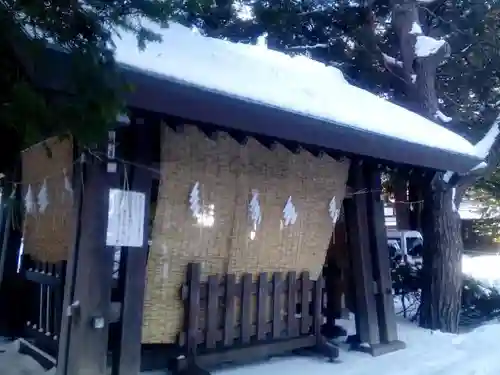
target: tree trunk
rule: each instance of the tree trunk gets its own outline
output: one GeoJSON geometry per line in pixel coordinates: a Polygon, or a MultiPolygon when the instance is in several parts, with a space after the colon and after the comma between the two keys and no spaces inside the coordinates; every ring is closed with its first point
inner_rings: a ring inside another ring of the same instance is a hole
{"type": "MultiPolygon", "coordinates": [[[[421,223],[424,241],[422,301],[420,311],[420,325],[425,328],[438,329],[448,332],[457,332],[461,301],[462,276],[461,271],[461,255],[463,247],[458,213],[452,201],[455,197],[455,190],[445,184],[441,176],[436,176],[437,183],[428,182],[422,189],[424,204],[421,223]]],[[[422,115],[432,119],[440,119],[444,116],[439,110],[435,84],[437,67],[449,57],[450,49],[449,43],[424,35],[423,31],[425,28],[420,21],[417,0],[392,0],[392,22],[400,43],[400,53],[403,64],[403,79],[406,83],[409,98],[422,115]],[[419,42],[432,43],[437,47],[434,51],[423,51],[417,47],[419,42]]]]}
{"type": "Polygon", "coordinates": [[[454,195],[453,190],[429,189],[424,196],[424,204],[422,221],[424,242],[422,289],[422,301],[420,309],[420,325],[425,328],[454,333],[458,332],[458,327],[461,303],[462,281],[462,275],[461,258],[463,246],[461,234],[461,225],[459,215],[453,202],[454,195]]]}

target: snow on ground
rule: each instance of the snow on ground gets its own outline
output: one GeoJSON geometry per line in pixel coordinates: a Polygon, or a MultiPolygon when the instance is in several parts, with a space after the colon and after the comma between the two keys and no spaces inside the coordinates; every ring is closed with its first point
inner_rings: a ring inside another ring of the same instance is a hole
{"type": "MultiPolygon", "coordinates": [[[[341,351],[339,363],[328,363],[327,359],[301,356],[276,358],[268,361],[242,366],[233,366],[211,372],[215,375],[274,375],[280,373],[291,375],[329,375],[333,373],[341,375],[365,375],[369,374],[402,375],[500,375],[500,362],[497,357],[500,350],[500,324],[488,324],[468,333],[460,335],[445,334],[421,329],[402,319],[399,323],[399,338],[406,343],[407,349],[376,358],[357,352],[341,351]]],[[[54,375],[54,368],[46,373],[32,358],[16,353],[16,345],[11,343],[6,346],[0,345],[0,375],[54,375]],[[7,349],[2,354],[2,348],[7,349]]],[[[343,321],[344,326],[353,332],[354,320],[343,321]]],[[[145,375],[159,375],[165,372],[158,371],[142,374],[145,375]]]]}
{"type": "Polygon", "coordinates": [[[292,57],[269,49],[265,46],[231,43],[227,41],[205,37],[177,23],[170,23],[169,28],[164,29],[144,20],[144,25],[162,36],[162,43],[149,43],[143,52],[138,49],[136,36],[120,29],[120,35],[113,38],[116,49],[115,55],[118,62],[150,74],[217,92],[327,121],[334,126],[346,126],[399,139],[404,141],[477,157],[473,145],[460,136],[429,120],[366,91],[349,84],[340,70],[303,56],[292,57]]]}
{"type": "Polygon", "coordinates": [[[333,373],[341,375],[365,375],[369,374],[402,375],[500,375],[500,362],[497,355],[500,350],[500,324],[489,324],[469,333],[461,335],[455,335],[426,331],[404,321],[400,321],[399,328],[400,337],[407,345],[407,349],[376,358],[363,353],[342,351],[340,357],[341,363],[332,364],[320,358],[299,357],[276,359],[258,364],[221,370],[214,373],[218,375],[271,375],[282,373],[289,375],[329,375],[333,373]]]}
{"type": "Polygon", "coordinates": [[[29,356],[18,353],[18,342],[8,342],[0,337],[0,375],[55,375],[55,369],[53,369],[46,371],[41,367],[39,363],[29,356]]]}
{"type": "MultiPolygon", "coordinates": [[[[500,375],[500,362],[497,357],[500,350],[500,323],[487,324],[472,331],[458,335],[445,334],[422,329],[399,317],[398,329],[400,339],[406,343],[407,349],[376,358],[362,353],[342,350],[340,354],[340,363],[328,363],[324,358],[299,357],[276,358],[268,361],[242,366],[233,366],[213,371],[213,375],[273,375],[279,373],[290,375],[329,375],[333,373],[341,375],[365,375],[369,374],[402,375],[500,375]]],[[[46,372],[30,357],[17,353],[17,343],[5,343],[0,339],[0,375],[54,375],[54,369],[46,372]]],[[[475,257],[463,256],[463,271],[487,284],[500,287],[500,254],[475,257]]],[[[350,333],[354,333],[354,318],[340,322],[350,333]]],[[[395,298],[396,312],[401,310],[400,298],[395,298]]],[[[143,374],[144,375],[160,375],[166,372],[157,371],[143,374]]],[[[408,301],[407,307],[412,303],[408,301]]]]}

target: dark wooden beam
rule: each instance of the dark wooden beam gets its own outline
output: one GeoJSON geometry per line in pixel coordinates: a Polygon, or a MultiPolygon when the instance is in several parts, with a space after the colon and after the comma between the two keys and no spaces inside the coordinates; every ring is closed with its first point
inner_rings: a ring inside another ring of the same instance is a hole
{"type": "MultiPolygon", "coordinates": [[[[374,294],[375,294],[375,284],[373,276],[372,261],[372,257],[370,252],[369,231],[367,213],[366,194],[354,194],[351,198],[344,200],[344,209],[346,220],[346,228],[348,232],[348,238],[351,261],[351,267],[354,281],[356,316],[356,332],[362,342],[372,345],[380,343],[378,327],[378,319],[374,294]]],[[[354,191],[360,191],[367,188],[367,184],[364,177],[362,167],[353,162],[350,169],[348,182],[354,191]]]]}
{"type": "Polygon", "coordinates": [[[73,245],[67,261],[63,301],[63,311],[61,323],[61,328],[59,336],[59,342],[56,375],[63,375],[67,373],[67,361],[69,346],[68,348],[72,316],[69,313],[74,296],[74,281],[76,274],[76,262],[78,258],[81,225],[80,225],[83,197],[83,188],[85,181],[85,166],[84,161],[85,155],[79,151],[75,141],[73,147],[75,163],[73,169],[72,183],[73,187],[73,195],[74,199],[72,216],[74,221],[72,231],[73,245]]]}
{"type": "Polygon", "coordinates": [[[381,342],[389,342],[397,340],[397,327],[395,319],[394,304],[392,293],[392,284],[390,270],[390,265],[384,214],[383,205],[381,198],[381,184],[380,173],[375,169],[368,166],[365,169],[365,175],[370,193],[366,195],[368,207],[369,235],[374,267],[374,277],[378,285],[378,292],[376,296],[378,308],[377,310],[380,328],[380,336],[381,342]]]}
{"type": "Polygon", "coordinates": [[[390,348],[382,349],[374,345],[372,354],[375,355],[379,352],[383,354],[392,351],[401,349],[406,346],[398,340],[397,328],[392,291],[392,283],[384,213],[383,202],[381,199],[381,189],[382,189],[380,172],[373,165],[366,165],[364,169],[365,176],[370,193],[366,195],[368,209],[367,210],[369,225],[369,237],[373,263],[374,277],[377,284],[377,292],[375,297],[376,301],[381,345],[388,346],[390,348]]]}
{"type": "Polygon", "coordinates": [[[150,165],[154,151],[153,147],[160,147],[159,139],[154,139],[154,134],[151,129],[135,127],[134,131],[135,145],[134,160],[138,165],[133,167],[131,189],[136,192],[140,192],[145,195],[146,207],[144,218],[144,238],[142,248],[122,248],[122,254],[124,265],[120,275],[123,287],[123,297],[121,313],[120,330],[116,359],[112,370],[114,375],[136,375],[140,372],[141,364],[141,342],[143,309],[148,252],[150,206],[153,175],[149,170],[139,167],[139,165],[150,165]]]}
{"type": "MultiPolygon", "coordinates": [[[[103,375],[107,374],[108,335],[111,306],[112,273],[114,257],[113,249],[106,246],[109,199],[109,188],[119,185],[119,175],[116,168],[110,168],[111,164],[89,157],[86,161],[85,166],[86,172],[79,225],[77,232],[76,248],[72,255],[73,270],[69,270],[68,274],[73,276],[66,281],[73,286],[74,291],[71,299],[67,298],[65,303],[67,318],[65,331],[66,335],[65,342],[60,345],[60,356],[66,355],[64,366],[58,366],[58,374],[65,375],[103,375]]],[[[108,140],[113,141],[115,133],[110,132],[108,140]]],[[[114,152],[108,147],[108,155],[113,158],[114,152]]]]}
{"type": "MultiPolygon", "coordinates": [[[[0,334],[11,337],[18,337],[24,328],[30,303],[18,297],[26,292],[26,285],[22,279],[18,277],[17,272],[18,257],[22,238],[22,217],[16,214],[16,206],[22,202],[22,194],[21,187],[10,184],[5,186],[3,191],[4,195],[3,202],[5,210],[2,241],[0,249],[0,306],[8,306],[15,303],[18,308],[12,309],[4,309],[0,308],[0,334]]],[[[6,178],[11,180],[18,181],[21,179],[21,165],[14,173],[6,178]]]]}

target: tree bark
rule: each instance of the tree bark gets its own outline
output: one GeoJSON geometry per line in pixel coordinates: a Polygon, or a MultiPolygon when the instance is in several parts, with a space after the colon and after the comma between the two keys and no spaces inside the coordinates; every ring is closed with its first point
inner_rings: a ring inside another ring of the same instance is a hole
{"type": "Polygon", "coordinates": [[[454,333],[458,332],[458,327],[461,303],[462,283],[462,274],[461,259],[463,247],[460,218],[453,201],[454,197],[453,189],[428,189],[425,193],[422,225],[424,241],[423,260],[423,278],[422,295],[420,311],[420,327],[454,333]]]}
{"type": "MultiPolygon", "coordinates": [[[[423,196],[422,227],[424,241],[423,270],[423,285],[420,314],[420,325],[426,328],[437,329],[448,332],[457,332],[461,303],[462,278],[461,273],[461,256],[463,248],[460,226],[460,220],[454,202],[456,190],[443,181],[443,173],[436,172],[435,178],[422,186],[421,191],[423,196]]],[[[440,119],[435,84],[437,67],[449,56],[450,50],[448,43],[435,40],[423,34],[424,28],[419,19],[418,5],[416,0],[392,0],[392,22],[399,39],[404,78],[408,91],[408,97],[413,101],[412,106],[421,114],[431,119],[440,119]],[[422,51],[417,48],[419,40],[425,44],[432,43],[435,49],[431,51],[422,51]]]]}

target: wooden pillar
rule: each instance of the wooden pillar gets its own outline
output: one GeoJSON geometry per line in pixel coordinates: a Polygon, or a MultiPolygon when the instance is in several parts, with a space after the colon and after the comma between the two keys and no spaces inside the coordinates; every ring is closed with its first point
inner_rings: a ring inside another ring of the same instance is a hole
{"type": "Polygon", "coordinates": [[[107,375],[108,334],[111,306],[112,273],[114,256],[113,249],[106,246],[109,198],[109,188],[117,185],[120,181],[115,163],[109,163],[114,157],[114,144],[115,132],[108,132],[108,160],[104,157],[96,157],[86,154],[85,164],[80,166],[83,171],[77,170],[75,176],[77,190],[81,190],[81,206],[76,208],[76,214],[79,219],[75,231],[75,246],[70,258],[66,279],[64,313],[59,349],[57,375],[107,375]]]}
{"type": "Polygon", "coordinates": [[[373,267],[373,275],[376,285],[375,296],[379,328],[380,345],[372,345],[372,355],[379,355],[401,349],[405,347],[404,343],[398,341],[396,318],[393,299],[391,274],[384,213],[383,206],[383,202],[381,198],[381,186],[380,171],[374,166],[366,165],[364,169],[364,173],[369,193],[365,195],[367,204],[368,232],[370,247],[370,251],[372,255],[373,267]]]}
{"type": "Polygon", "coordinates": [[[74,292],[74,280],[76,273],[75,267],[78,256],[78,245],[81,227],[80,222],[85,180],[85,157],[84,152],[80,154],[75,142],[73,145],[75,162],[73,169],[72,183],[73,187],[73,210],[72,215],[74,219],[74,224],[72,236],[73,238],[73,248],[69,255],[66,267],[64,286],[63,308],[62,313],[61,327],[59,335],[59,342],[56,375],[64,375],[67,371],[67,362],[69,337],[71,324],[71,317],[69,313],[70,306],[73,302],[74,292]]]}
{"type": "Polygon", "coordinates": [[[375,284],[373,274],[373,265],[368,232],[369,228],[367,216],[366,194],[356,194],[367,187],[363,172],[362,166],[353,162],[350,169],[348,183],[354,193],[352,196],[344,200],[344,207],[350,252],[351,268],[354,283],[355,303],[356,329],[359,340],[372,346],[380,343],[378,327],[378,318],[374,293],[375,284]]]}
{"type": "MultiPolygon", "coordinates": [[[[2,240],[0,244],[0,306],[7,306],[17,302],[19,295],[23,294],[24,283],[17,275],[18,256],[22,239],[21,221],[15,211],[17,206],[22,200],[22,192],[20,186],[6,185],[3,192],[2,205],[3,216],[0,236],[2,240]]],[[[0,309],[0,334],[12,337],[19,337],[25,327],[26,312],[23,303],[18,304],[19,310],[15,309],[0,309]]],[[[13,174],[12,179],[18,181],[21,175],[20,170],[17,173],[13,174]]]]}
{"type": "Polygon", "coordinates": [[[144,239],[141,247],[122,247],[122,261],[124,266],[120,271],[121,285],[123,289],[119,340],[115,355],[112,371],[113,375],[136,375],[140,372],[141,362],[141,345],[145,284],[147,273],[148,244],[149,236],[150,203],[153,178],[152,172],[146,168],[152,164],[153,148],[160,143],[154,139],[154,134],[151,128],[143,125],[136,120],[133,130],[134,147],[133,158],[135,163],[131,172],[131,189],[135,192],[143,193],[146,202],[144,220],[144,239]]]}

